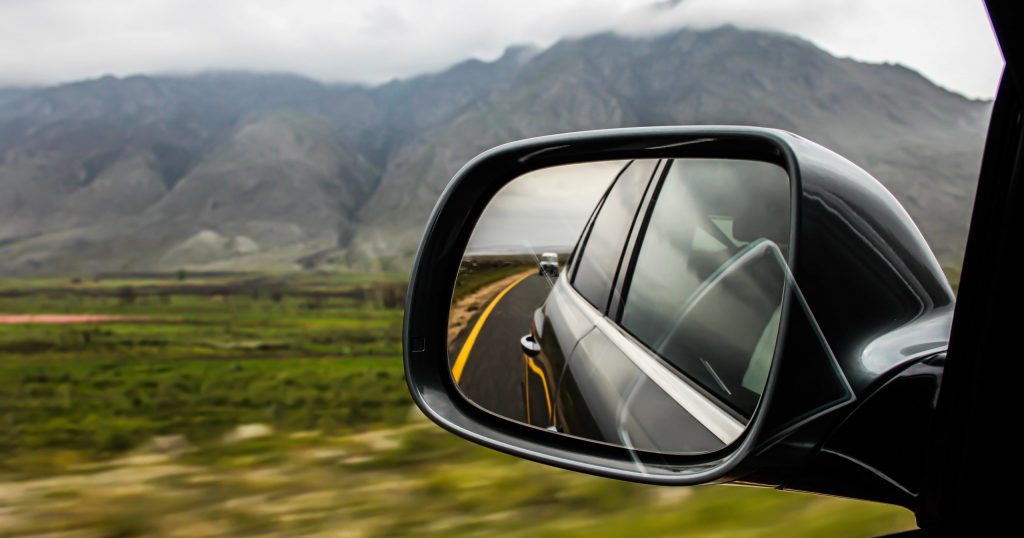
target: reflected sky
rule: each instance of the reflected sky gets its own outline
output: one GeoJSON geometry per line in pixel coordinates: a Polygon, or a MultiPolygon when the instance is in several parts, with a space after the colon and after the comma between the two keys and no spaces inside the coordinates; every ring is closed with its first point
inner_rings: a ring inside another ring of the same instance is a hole
{"type": "Polygon", "coordinates": [[[486,208],[470,239],[466,254],[538,253],[544,251],[568,252],[576,242],[592,211],[609,185],[627,161],[609,161],[568,165],[538,170],[517,178],[503,188],[486,208]]]}

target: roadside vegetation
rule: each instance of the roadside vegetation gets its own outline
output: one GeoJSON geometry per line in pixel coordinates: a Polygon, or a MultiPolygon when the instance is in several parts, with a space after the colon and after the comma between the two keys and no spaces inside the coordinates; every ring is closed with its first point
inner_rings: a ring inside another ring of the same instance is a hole
{"type": "Polygon", "coordinates": [[[537,271],[538,267],[537,261],[529,256],[495,256],[470,256],[463,259],[456,281],[456,285],[453,295],[453,302],[457,302],[462,298],[490,284],[506,277],[530,270],[537,271]]]}
{"type": "MultiPolygon", "coordinates": [[[[508,457],[461,441],[428,422],[412,406],[402,374],[400,339],[405,286],[400,275],[190,275],[172,274],[77,280],[0,280],[0,366],[0,536],[71,532],[75,536],[198,536],[278,534],[578,536],[701,535],[870,536],[912,527],[912,515],[905,510],[874,504],[740,487],[662,488],[641,486],[571,473],[508,457]],[[27,324],[19,316],[39,314],[94,314],[120,317],[103,323],[27,324]]],[[[516,265],[488,268],[462,287],[469,291],[524,268],[516,265]]]]}

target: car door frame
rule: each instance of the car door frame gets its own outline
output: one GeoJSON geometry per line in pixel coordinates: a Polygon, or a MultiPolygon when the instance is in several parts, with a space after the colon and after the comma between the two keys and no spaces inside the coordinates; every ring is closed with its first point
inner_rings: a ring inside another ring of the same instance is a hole
{"type": "Polygon", "coordinates": [[[930,534],[955,535],[984,532],[1010,532],[1015,507],[1001,482],[1013,481],[1021,472],[1021,459],[1007,450],[1017,433],[1012,426],[1024,371],[1019,357],[1022,342],[1014,322],[1021,318],[1008,313],[1018,312],[1024,301],[1024,282],[1020,274],[1020,239],[1024,226],[1024,40],[1013,14],[1019,6],[1007,0],[986,0],[986,6],[1005,61],[1004,73],[993,107],[982,160],[947,355],[932,432],[925,489],[917,512],[918,524],[930,534]]]}
{"type": "MultiPolygon", "coordinates": [[[[656,163],[644,185],[644,190],[639,201],[633,209],[633,215],[629,222],[630,232],[626,235],[610,285],[608,301],[604,308],[596,307],[575,288],[575,281],[580,260],[585,254],[592,230],[615,184],[621,179],[623,174],[635,160],[631,160],[621,168],[601,197],[591,214],[567,262],[566,267],[559,277],[565,279],[564,285],[568,288],[564,293],[574,295],[568,299],[578,308],[585,309],[584,315],[593,319],[608,316],[608,305],[615,301],[617,284],[623,274],[623,252],[628,252],[636,238],[638,220],[645,216],[650,207],[651,196],[657,184],[660,184],[665,168],[665,159],[656,159],[656,163]]],[[[554,413],[556,417],[564,416],[562,406],[565,377],[570,370],[569,363],[575,353],[575,348],[586,334],[574,341],[571,352],[563,358],[562,365],[551,388],[554,413]]]]}

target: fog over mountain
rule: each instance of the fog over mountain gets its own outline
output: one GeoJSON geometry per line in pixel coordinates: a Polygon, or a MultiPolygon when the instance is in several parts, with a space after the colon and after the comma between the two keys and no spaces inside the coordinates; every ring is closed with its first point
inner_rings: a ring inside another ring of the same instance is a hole
{"type": "Polygon", "coordinates": [[[749,124],[787,129],[833,149],[866,169],[891,189],[921,227],[942,262],[956,266],[961,259],[991,103],[971,100],[938,87],[907,67],[861,63],[832,56],[799,38],[727,27],[709,30],[683,30],[649,39],[603,34],[559,42],[544,51],[514,46],[495,62],[467,61],[442,72],[372,87],[323,84],[295,76],[224,73],[185,77],[110,77],[46,88],[0,90],[0,273],[85,274],[102,271],[173,270],[289,270],[299,268],[406,269],[431,208],[454,171],[483,149],[523,137],[585,129],[666,124],[749,124]]]}

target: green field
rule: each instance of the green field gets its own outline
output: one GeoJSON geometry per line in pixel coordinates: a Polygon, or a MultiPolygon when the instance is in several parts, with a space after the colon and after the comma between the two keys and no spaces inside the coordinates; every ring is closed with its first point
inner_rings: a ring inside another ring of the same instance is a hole
{"type": "Polygon", "coordinates": [[[489,534],[530,536],[741,535],[867,536],[909,528],[914,520],[906,510],[868,503],[741,487],[661,488],[640,486],[575,474],[515,459],[463,442],[427,422],[412,406],[402,375],[400,336],[405,289],[400,275],[335,274],[294,277],[267,275],[152,275],[86,280],[0,280],[0,314],[102,314],[133,318],[127,321],[63,325],[0,324],[0,536],[75,531],[75,536],[313,534],[364,536],[489,534]]]}

